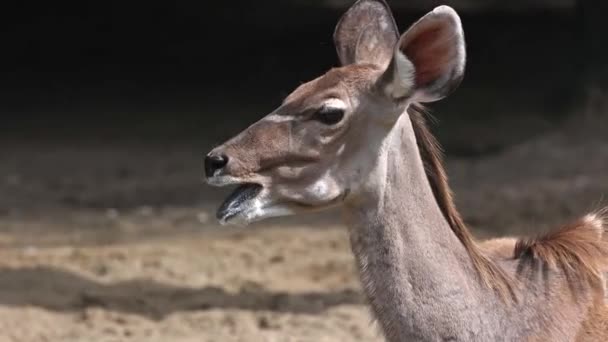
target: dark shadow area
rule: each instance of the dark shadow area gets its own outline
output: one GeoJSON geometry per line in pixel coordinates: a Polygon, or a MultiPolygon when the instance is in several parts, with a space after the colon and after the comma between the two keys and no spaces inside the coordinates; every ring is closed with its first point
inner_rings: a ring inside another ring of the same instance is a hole
{"type": "Polygon", "coordinates": [[[49,267],[37,267],[33,268],[0,268],[0,305],[15,306],[34,306],[54,311],[72,311],[77,312],[90,307],[100,307],[109,310],[137,314],[153,319],[160,319],[174,312],[217,309],[233,309],[257,311],[268,311],[315,314],[333,306],[349,304],[364,304],[363,297],[356,291],[347,289],[333,292],[313,293],[300,293],[270,292],[253,285],[236,293],[230,293],[220,287],[191,288],[168,285],[145,279],[106,284],[92,280],[65,270],[49,267]]]}
{"type": "MultiPolygon", "coordinates": [[[[331,33],[348,3],[326,7],[328,1],[242,1],[226,3],[183,0],[169,3],[106,2],[102,5],[41,3],[34,7],[19,3],[4,5],[0,39],[3,43],[0,63],[0,219],[16,222],[25,218],[62,222],[54,217],[84,213],[75,226],[104,227],[113,219],[104,217],[106,212],[128,215],[141,210],[152,213],[150,221],[157,221],[167,208],[189,208],[188,219],[168,217],[166,225],[209,225],[213,217],[198,223],[193,210],[214,211],[230,189],[216,189],[203,185],[202,160],[205,153],[274,109],[291,90],[338,64],[331,33]],[[88,220],[85,213],[96,212],[102,219],[88,220]]],[[[544,136],[582,112],[579,80],[582,70],[591,69],[581,48],[587,37],[577,6],[543,7],[546,2],[518,11],[505,11],[484,1],[483,10],[470,10],[474,2],[456,1],[450,4],[461,14],[466,37],[468,58],[465,78],[460,88],[447,99],[429,105],[439,122],[433,128],[450,159],[468,159],[473,163],[499,157],[512,148],[544,136]]],[[[403,0],[389,0],[401,31],[439,3],[432,1],[405,6],[403,0]]],[[[457,191],[498,175],[523,179],[530,176],[502,167],[491,173],[480,172],[470,179],[454,175],[457,191]]],[[[542,168],[556,168],[545,163],[542,168]]]]}
{"type": "MultiPolygon", "coordinates": [[[[104,2],[103,6],[88,4],[74,5],[43,3],[33,7],[18,3],[6,4],[2,14],[0,72],[0,216],[14,208],[128,209],[144,206],[190,206],[205,202],[216,202],[221,191],[202,186],[202,158],[205,153],[274,109],[291,90],[338,64],[332,38],[333,29],[348,3],[335,7],[299,1],[243,1],[212,4],[184,0],[171,3],[104,2]]],[[[440,123],[433,127],[449,157],[475,158],[496,155],[511,147],[549,132],[578,106],[577,76],[584,63],[579,49],[581,32],[576,10],[569,7],[506,12],[498,10],[468,11],[469,7],[453,2],[461,14],[466,34],[468,54],[467,74],[459,90],[445,100],[430,106],[440,123]]],[[[416,9],[391,1],[401,32],[437,3],[431,2],[416,9]]]]}
{"type": "MultiPolygon", "coordinates": [[[[345,9],[290,1],[241,1],[228,4],[181,1],[173,3],[126,3],[110,1],[101,6],[42,4],[32,7],[15,5],[5,9],[0,38],[3,42],[0,87],[0,112],[2,116],[2,139],[94,141],[120,140],[151,141],[200,141],[201,152],[233,135],[273,109],[296,86],[319,75],[337,64],[332,35],[336,22],[345,9]]],[[[582,67],[580,28],[574,8],[505,12],[488,10],[476,12],[463,5],[461,13],[467,38],[468,60],[466,77],[460,89],[447,100],[432,106],[442,124],[437,131],[449,152],[466,156],[499,151],[504,147],[537,135],[568,114],[576,104],[579,73],[582,67]],[[513,127],[506,135],[504,126],[513,127]]],[[[388,1],[394,4],[396,19],[402,31],[436,4],[431,2],[417,9],[399,6],[399,1],[388,1]]]]}

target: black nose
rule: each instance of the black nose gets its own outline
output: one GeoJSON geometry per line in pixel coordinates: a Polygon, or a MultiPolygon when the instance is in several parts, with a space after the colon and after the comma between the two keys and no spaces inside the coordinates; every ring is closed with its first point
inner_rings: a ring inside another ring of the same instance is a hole
{"type": "Polygon", "coordinates": [[[205,157],[204,165],[206,176],[209,177],[213,177],[216,171],[220,170],[226,166],[228,162],[229,158],[225,155],[221,154],[220,155],[216,154],[210,154],[205,157]]]}

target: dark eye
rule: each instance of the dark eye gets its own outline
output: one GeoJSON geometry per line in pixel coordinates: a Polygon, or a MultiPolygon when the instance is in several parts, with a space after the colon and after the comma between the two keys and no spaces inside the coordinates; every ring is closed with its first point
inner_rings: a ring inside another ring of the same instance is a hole
{"type": "Polygon", "coordinates": [[[342,120],[344,116],[344,109],[332,107],[325,107],[320,109],[315,113],[313,118],[318,121],[324,124],[328,125],[332,125],[336,124],[342,120]]]}

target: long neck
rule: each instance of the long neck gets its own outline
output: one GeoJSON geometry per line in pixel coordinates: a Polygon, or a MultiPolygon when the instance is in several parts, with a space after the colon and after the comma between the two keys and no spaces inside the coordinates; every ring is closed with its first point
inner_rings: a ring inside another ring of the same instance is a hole
{"type": "Polygon", "coordinates": [[[451,229],[439,207],[427,178],[413,132],[411,119],[404,113],[381,144],[378,159],[356,195],[345,206],[346,215],[353,251],[357,260],[364,289],[387,338],[391,341],[408,340],[477,339],[484,323],[483,308],[496,298],[479,284],[478,278],[467,251],[451,229]]]}

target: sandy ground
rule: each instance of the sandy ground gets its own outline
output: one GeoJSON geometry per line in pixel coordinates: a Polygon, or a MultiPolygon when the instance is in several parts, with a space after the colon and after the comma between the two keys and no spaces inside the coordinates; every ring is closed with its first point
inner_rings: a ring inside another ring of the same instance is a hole
{"type": "MultiPolygon", "coordinates": [[[[269,221],[243,229],[217,227],[212,211],[226,191],[206,188],[200,182],[201,156],[205,149],[189,144],[88,143],[13,141],[0,144],[0,341],[381,341],[362,298],[345,232],[333,213],[269,221]]],[[[597,207],[608,192],[608,137],[604,134],[574,136],[557,132],[541,137],[488,158],[449,160],[449,169],[460,206],[468,222],[483,236],[538,232],[597,207]]]]}

